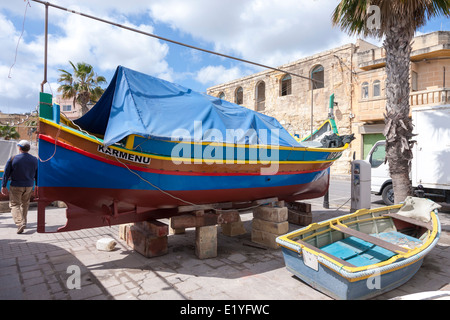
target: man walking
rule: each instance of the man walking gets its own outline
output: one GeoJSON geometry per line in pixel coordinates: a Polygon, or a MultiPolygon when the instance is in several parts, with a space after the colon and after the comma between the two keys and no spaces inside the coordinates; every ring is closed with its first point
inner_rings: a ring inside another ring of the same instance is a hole
{"type": "Polygon", "coordinates": [[[4,170],[4,174],[2,183],[1,194],[8,195],[7,183],[10,178],[11,181],[9,195],[9,204],[14,221],[18,228],[17,233],[19,234],[23,232],[26,226],[28,209],[31,196],[34,184],[36,183],[35,192],[35,196],[37,196],[37,174],[38,162],[37,158],[28,153],[30,149],[30,143],[26,140],[21,140],[18,144],[19,154],[10,158],[7,162],[4,170]]]}

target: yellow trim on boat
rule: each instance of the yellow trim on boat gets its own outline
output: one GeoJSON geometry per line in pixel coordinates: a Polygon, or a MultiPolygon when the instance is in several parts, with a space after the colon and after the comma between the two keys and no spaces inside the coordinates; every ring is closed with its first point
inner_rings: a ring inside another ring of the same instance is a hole
{"type": "Polygon", "coordinates": [[[128,149],[132,150],[134,145],[134,141],[136,136],[135,135],[131,135],[129,136],[128,136],[125,148],[128,149]]]}
{"type": "MultiPolygon", "coordinates": [[[[209,159],[187,158],[163,156],[152,154],[139,152],[125,148],[114,146],[109,146],[108,148],[128,153],[153,159],[182,162],[183,163],[208,163],[215,164],[213,163],[236,164],[261,164],[266,165],[274,162],[282,164],[310,164],[327,163],[334,162],[336,159],[325,160],[321,161],[285,161],[257,160],[259,161],[251,160],[235,160],[231,161],[226,159],[209,159]]],[[[63,126],[52,121],[43,118],[39,118],[40,121],[61,130],[81,138],[95,143],[101,145],[103,145],[100,139],[89,133],[83,134],[71,126],[67,125],[63,126]]],[[[348,148],[349,144],[347,144],[343,147],[339,148],[300,148],[278,147],[275,149],[280,149],[304,151],[336,152],[340,152],[348,148]]],[[[248,145],[218,144],[216,145],[221,145],[237,147],[248,147],[248,145]]],[[[127,146],[132,143],[127,140],[127,146]]],[[[259,146],[249,146],[256,149],[259,146]]],[[[197,145],[201,143],[193,143],[197,145]]],[[[189,143],[187,142],[179,142],[182,143],[189,143]]],[[[173,142],[178,143],[175,141],[168,141],[173,142]]],[[[67,123],[67,120],[63,121],[67,123]]],[[[202,143],[209,144],[204,142],[202,143]]]]}
{"type": "MultiPolygon", "coordinates": [[[[290,233],[280,237],[281,240],[288,242],[296,246],[300,246],[302,250],[305,250],[315,255],[332,262],[339,268],[352,273],[382,267],[390,264],[400,259],[405,259],[417,254],[427,248],[435,239],[437,232],[437,220],[435,212],[431,212],[432,227],[432,231],[428,230],[427,233],[427,241],[418,247],[401,254],[397,254],[389,259],[372,265],[360,267],[348,267],[321,253],[312,249],[306,247],[290,239],[297,238],[302,234],[305,234],[321,228],[329,228],[322,231],[314,233],[300,240],[304,241],[320,235],[329,232],[332,224],[334,223],[341,224],[341,219],[347,219],[349,215],[317,223],[310,224],[307,228],[300,229],[296,232],[290,233]]],[[[401,208],[403,205],[395,205],[388,207],[384,207],[370,210],[366,209],[362,209],[352,214],[356,217],[366,214],[397,209],[401,208]]],[[[375,219],[390,219],[390,217],[380,216],[366,219],[347,222],[347,225],[375,219]]],[[[387,270],[380,274],[388,273],[403,268],[416,262],[415,260],[409,264],[404,265],[400,267],[387,270]]],[[[374,275],[367,275],[359,278],[355,278],[347,279],[351,282],[353,282],[369,278],[374,275]]],[[[292,250],[292,248],[279,244],[287,249],[292,250]]],[[[330,269],[336,272],[336,270],[330,269]]]]}
{"type": "MultiPolygon", "coordinates": [[[[339,152],[343,151],[348,148],[349,144],[345,144],[343,147],[337,148],[324,148],[302,147],[295,147],[293,146],[289,147],[285,146],[265,145],[256,145],[234,144],[229,143],[207,142],[203,142],[205,141],[199,142],[183,141],[173,140],[163,140],[161,141],[179,144],[207,145],[213,146],[217,146],[245,148],[264,148],[280,150],[306,151],[319,152],[339,152]]],[[[133,135],[145,139],[145,137],[138,135],[133,135]]]]}

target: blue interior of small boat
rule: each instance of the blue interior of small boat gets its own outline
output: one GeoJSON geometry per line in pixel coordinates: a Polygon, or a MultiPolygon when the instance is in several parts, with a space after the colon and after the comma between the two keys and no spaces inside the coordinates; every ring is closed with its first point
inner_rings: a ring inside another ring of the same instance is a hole
{"type": "MultiPolygon", "coordinates": [[[[322,247],[320,249],[330,254],[348,262],[358,267],[366,266],[384,261],[396,255],[396,253],[355,237],[351,236],[335,242],[322,247]]],[[[414,246],[422,243],[420,240],[395,231],[385,232],[377,234],[370,234],[373,236],[378,237],[386,241],[399,245],[413,244],[414,246]]]]}

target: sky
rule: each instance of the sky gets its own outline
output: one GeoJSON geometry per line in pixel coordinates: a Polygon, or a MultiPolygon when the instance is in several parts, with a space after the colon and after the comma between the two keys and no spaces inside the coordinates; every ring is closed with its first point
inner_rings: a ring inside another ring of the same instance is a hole
{"type": "MultiPolygon", "coordinates": [[[[150,0],[46,0],[53,4],[98,17],[176,41],[269,66],[275,67],[357,40],[331,24],[331,15],[339,0],[150,0]]],[[[50,7],[49,12],[49,31],[47,81],[43,91],[57,96],[59,85],[57,81],[61,69],[73,72],[69,62],[84,62],[92,65],[96,73],[105,77],[109,82],[119,64],[123,66],[203,92],[209,87],[243,77],[264,70],[252,65],[198,51],[129,31],[50,7]]],[[[44,33],[45,5],[28,0],[0,0],[0,111],[4,113],[27,113],[35,110],[38,103],[40,89],[44,76],[44,33]]],[[[441,30],[450,31],[450,20],[445,18],[430,20],[417,34],[422,34],[441,30]]],[[[366,39],[374,44],[381,45],[377,39],[366,39]]]]}

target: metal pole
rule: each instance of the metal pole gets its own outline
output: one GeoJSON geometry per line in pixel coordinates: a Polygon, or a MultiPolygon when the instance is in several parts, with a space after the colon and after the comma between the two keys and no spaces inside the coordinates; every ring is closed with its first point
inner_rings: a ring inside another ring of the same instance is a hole
{"type": "Polygon", "coordinates": [[[329,188],[324,196],[323,204],[323,208],[328,209],[329,209],[329,188]]]}
{"type": "Polygon", "coordinates": [[[41,84],[41,92],[44,92],[44,86],[46,82],[47,84],[47,62],[48,42],[48,11],[49,3],[44,3],[45,5],[45,43],[44,62],[44,79],[42,83],[41,84]]]}

